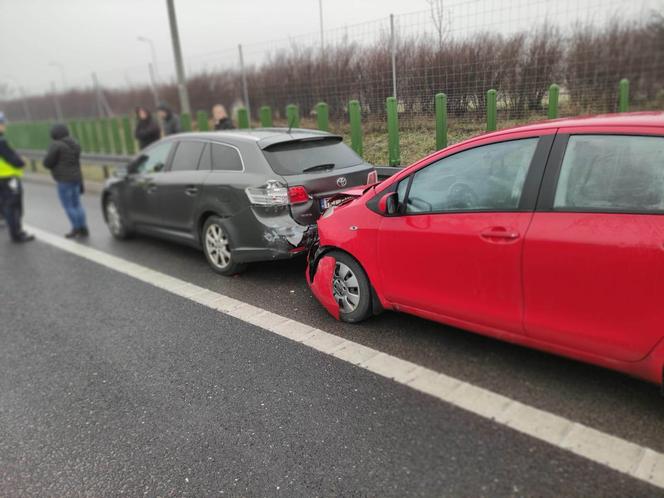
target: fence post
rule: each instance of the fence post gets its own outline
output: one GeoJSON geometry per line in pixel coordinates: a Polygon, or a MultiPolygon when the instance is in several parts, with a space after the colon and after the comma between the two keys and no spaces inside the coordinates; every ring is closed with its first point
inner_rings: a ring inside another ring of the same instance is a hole
{"type": "Polygon", "coordinates": [[[117,118],[111,118],[110,127],[111,125],[111,131],[113,146],[113,152],[117,155],[122,155],[123,149],[121,140],[120,127],[117,118]]]}
{"type": "Polygon", "coordinates": [[[237,113],[238,129],[246,129],[250,128],[249,116],[247,108],[243,107],[237,108],[237,113]]]}
{"type": "Polygon", "coordinates": [[[319,102],[316,106],[317,122],[318,129],[324,131],[329,131],[329,107],[327,103],[323,102],[319,102]]]}
{"type": "Polygon", "coordinates": [[[392,78],[393,94],[392,96],[396,98],[397,96],[396,73],[396,35],[394,25],[394,15],[390,13],[390,42],[391,60],[392,78]]]}
{"type": "Polygon", "coordinates": [[[397,99],[394,97],[388,97],[386,102],[388,127],[388,161],[390,166],[396,166],[400,164],[401,160],[400,155],[399,132],[398,120],[397,99]]]}
{"type": "Polygon", "coordinates": [[[196,115],[196,118],[198,131],[208,131],[209,127],[208,116],[206,112],[202,110],[199,110],[196,115]]]}
{"type": "Polygon", "coordinates": [[[105,118],[100,121],[101,134],[102,142],[102,149],[105,154],[111,154],[111,146],[109,120],[105,118]]]}
{"type": "Polygon", "coordinates": [[[298,106],[294,104],[289,104],[286,108],[286,113],[288,125],[289,128],[299,128],[300,124],[300,119],[298,106]]]}
{"type": "Polygon", "coordinates": [[[363,141],[361,121],[361,110],[359,101],[355,100],[350,100],[348,109],[350,121],[351,133],[351,146],[356,153],[361,156],[363,155],[363,141]]]}
{"type": "Polygon", "coordinates": [[[91,152],[91,136],[89,126],[86,120],[79,121],[79,125],[81,132],[81,146],[84,152],[91,152]]]}
{"type": "Polygon", "coordinates": [[[435,97],[436,132],[436,147],[439,151],[447,146],[447,97],[445,93],[438,93],[435,97]]]}
{"type": "Polygon", "coordinates": [[[270,107],[266,105],[260,107],[260,117],[261,127],[272,127],[273,123],[272,112],[270,107]]]}
{"type": "Polygon", "coordinates": [[[124,139],[125,151],[128,155],[134,155],[135,151],[135,146],[134,137],[132,132],[131,125],[129,117],[125,116],[122,119],[122,126],[124,135],[124,139]]]}
{"type": "Polygon", "coordinates": [[[497,91],[494,89],[490,89],[487,93],[486,99],[487,113],[487,131],[495,131],[497,124],[496,125],[497,117],[497,91]]]}
{"type": "Polygon", "coordinates": [[[558,117],[559,88],[559,86],[555,83],[550,85],[548,95],[548,119],[554,119],[558,117]]]}
{"type": "Polygon", "coordinates": [[[629,109],[629,79],[623,78],[619,84],[619,112],[627,112],[629,109]]]}
{"type": "Polygon", "coordinates": [[[188,132],[192,131],[192,123],[191,116],[189,113],[183,112],[180,117],[181,129],[182,132],[188,132]]]}
{"type": "Polygon", "coordinates": [[[95,119],[93,119],[88,122],[90,127],[91,139],[91,147],[93,152],[98,153],[100,152],[100,143],[98,129],[98,121],[95,119]]]}

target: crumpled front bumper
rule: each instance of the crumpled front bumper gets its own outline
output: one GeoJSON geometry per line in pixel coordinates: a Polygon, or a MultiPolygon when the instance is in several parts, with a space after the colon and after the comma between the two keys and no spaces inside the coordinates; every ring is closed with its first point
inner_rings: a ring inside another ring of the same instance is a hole
{"type": "Polygon", "coordinates": [[[339,318],[339,306],[334,297],[332,285],[336,262],[335,258],[320,249],[317,241],[309,248],[306,275],[306,280],[313,294],[329,313],[338,320],[339,318]]]}

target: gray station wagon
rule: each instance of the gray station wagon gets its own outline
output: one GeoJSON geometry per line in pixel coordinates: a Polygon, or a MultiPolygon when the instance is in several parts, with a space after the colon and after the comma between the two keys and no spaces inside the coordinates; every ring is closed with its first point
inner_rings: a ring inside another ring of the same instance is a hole
{"type": "Polygon", "coordinates": [[[126,238],[136,231],[188,244],[203,250],[212,268],[221,274],[230,275],[241,272],[249,262],[288,258],[305,252],[309,242],[315,238],[316,222],[335,194],[350,187],[373,183],[377,180],[375,169],[344,144],[341,137],[324,132],[302,129],[269,128],[261,129],[177,134],[163,139],[143,150],[125,169],[107,182],[102,197],[103,212],[111,233],[117,238],[126,238]]]}

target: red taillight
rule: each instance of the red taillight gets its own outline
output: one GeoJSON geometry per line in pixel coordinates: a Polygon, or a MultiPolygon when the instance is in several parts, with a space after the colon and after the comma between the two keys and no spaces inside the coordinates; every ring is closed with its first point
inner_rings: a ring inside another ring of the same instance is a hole
{"type": "Polygon", "coordinates": [[[288,189],[289,202],[292,204],[297,204],[306,202],[309,200],[309,196],[306,190],[303,186],[295,186],[288,189]]]}
{"type": "Polygon", "coordinates": [[[367,185],[378,183],[378,176],[376,171],[374,170],[369,173],[367,179],[367,185]]]}

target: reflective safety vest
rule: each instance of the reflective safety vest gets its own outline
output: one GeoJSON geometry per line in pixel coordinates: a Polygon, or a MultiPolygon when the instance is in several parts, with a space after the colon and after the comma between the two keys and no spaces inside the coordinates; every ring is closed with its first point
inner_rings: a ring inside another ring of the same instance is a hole
{"type": "Polygon", "coordinates": [[[7,161],[2,157],[0,157],[0,179],[6,178],[19,177],[23,176],[23,168],[17,168],[7,161]]]}

